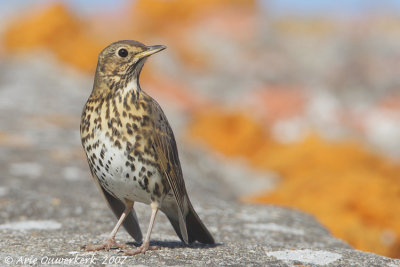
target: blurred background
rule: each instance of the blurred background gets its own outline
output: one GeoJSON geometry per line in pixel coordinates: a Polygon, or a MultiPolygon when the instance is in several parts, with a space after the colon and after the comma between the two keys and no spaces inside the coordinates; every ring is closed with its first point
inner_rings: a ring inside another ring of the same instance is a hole
{"type": "MultiPolygon", "coordinates": [[[[38,179],[54,161],[64,165],[62,169],[54,170],[52,183],[57,184],[57,177],[78,184],[83,175],[88,176],[88,170],[74,167],[74,160],[86,164],[78,133],[81,110],[91,90],[98,53],[111,42],[123,39],[134,39],[149,45],[162,44],[169,48],[148,60],[141,76],[141,87],[159,101],[165,110],[177,136],[179,147],[190,147],[219,168],[232,174],[227,182],[233,186],[237,200],[250,203],[283,205],[311,213],[336,236],[358,249],[400,259],[400,2],[395,0],[306,1],[286,0],[224,0],[48,1],[19,0],[0,2],[0,141],[3,175],[38,179]],[[38,149],[47,157],[34,159],[29,154],[38,149]],[[237,171],[239,165],[247,171],[237,171]]],[[[0,209],[6,208],[8,188],[23,186],[16,180],[0,184],[0,209]]],[[[61,198],[53,197],[51,204],[57,206],[61,198]]],[[[183,166],[186,176],[192,175],[188,167],[183,166]]]]}

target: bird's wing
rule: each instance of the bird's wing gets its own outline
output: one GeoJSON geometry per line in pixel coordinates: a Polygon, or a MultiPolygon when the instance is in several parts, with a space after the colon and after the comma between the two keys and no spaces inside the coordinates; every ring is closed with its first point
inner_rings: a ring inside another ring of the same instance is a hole
{"type": "Polygon", "coordinates": [[[154,116],[154,123],[155,129],[152,133],[153,141],[153,148],[155,151],[163,178],[167,179],[168,183],[172,190],[178,207],[178,213],[179,225],[184,242],[188,244],[188,236],[185,217],[188,212],[187,195],[178,153],[177,147],[173,132],[164,113],[161,108],[154,99],[154,103],[152,113],[154,116]]]}
{"type": "MultiPolygon", "coordinates": [[[[102,192],[103,196],[107,201],[110,207],[115,215],[118,219],[120,218],[125,208],[125,205],[119,200],[107,192],[101,185],[95,175],[92,169],[90,169],[93,179],[98,187],[99,187],[101,192],[102,192]]],[[[141,242],[143,238],[141,230],[136,213],[134,209],[132,209],[132,210],[125,219],[123,223],[123,225],[126,230],[137,242],[141,242]]]]}

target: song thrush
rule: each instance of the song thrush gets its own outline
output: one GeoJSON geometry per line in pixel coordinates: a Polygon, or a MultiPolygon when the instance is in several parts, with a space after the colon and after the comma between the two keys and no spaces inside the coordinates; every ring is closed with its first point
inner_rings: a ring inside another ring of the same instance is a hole
{"type": "Polygon", "coordinates": [[[132,255],[143,252],[148,250],[152,228],[159,209],[165,213],[180,239],[187,244],[196,241],[207,244],[214,244],[214,239],[202,222],[193,208],[186,190],[175,141],[174,135],[165,115],[157,102],[142,90],[139,84],[139,76],[144,63],[149,56],[166,48],[160,45],[148,46],[136,41],[124,41],[113,42],[100,53],[92,92],[83,110],[80,127],[81,139],[93,178],[100,188],[114,213],[119,219],[106,242],[101,245],[94,246],[88,245],[87,250],[109,249],[113,247],[126,247],[115,242],[115,236],[122,223],[128,232],[139,243],[142,239],[142,235],[133,206],[135,201],[149,204],[152,210],[150,221],[145,239],[141,246],[135,250],[126,250],[127,254],[132,255]]]}

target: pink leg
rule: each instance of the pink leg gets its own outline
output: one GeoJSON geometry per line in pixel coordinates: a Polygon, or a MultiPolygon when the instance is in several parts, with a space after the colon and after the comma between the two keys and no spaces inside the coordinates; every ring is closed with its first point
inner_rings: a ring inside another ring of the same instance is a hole
{"type": "Polygon", "coordinates": [[[150,242],[150,238],[152,230],[155,220],[158,210],[158,205],[154,203],[151,204],[152,212],[151,217],[147,233],[145,239],[140,247],[136,249],[128,250],[125,251],[125,255],[130,255],[128,256],[136,255],[142,253],[144,253],[149,250],[155,250],[159,248],[156,246],[149,246],[150,242]]]}
{"type": "Polygon", "coordinates": [[[105,250],[109,250],[114,247],[115,248],[124,248],[127,246],[124,244],[119,244],[115,241],[115,237],[120,227],[124,221],[126,217],[131,211],[133,208],[133,202],[132,205],[127,206],[118,221],[108,238],[103,244],[99,245],[92,245],[88,244],[85,248],[86,251],[92,251],[105,250]]]}

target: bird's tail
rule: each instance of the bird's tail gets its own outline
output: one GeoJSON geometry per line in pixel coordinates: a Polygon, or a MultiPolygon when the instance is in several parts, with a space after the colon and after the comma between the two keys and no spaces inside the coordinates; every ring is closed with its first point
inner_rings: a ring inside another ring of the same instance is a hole
{"type": "Polygon", "coordinates": [[[205,244],[215,244],[214,238],[212,236],[195,211],[190,202],[189,203],[189,211],[186,217],[186,224],[188,233],[189,243],[191,243],[197,240],[198,241],[205,244]]]}
{"type": "MultiPolygon", "coordinates": [[[[214,238],[212,236],[195,211],[189,200],[188,201],[188,212],[185,219],[186,223],[186,227],[188,236],[188,243],[192,243],[196,241],[205,244],[215,244],[214,238]]],[[[178,217],[174,212],[165,212],[173,227],[175,231],[181,240],[186,243],[183,238],[182,235],[178,217]]]]}

